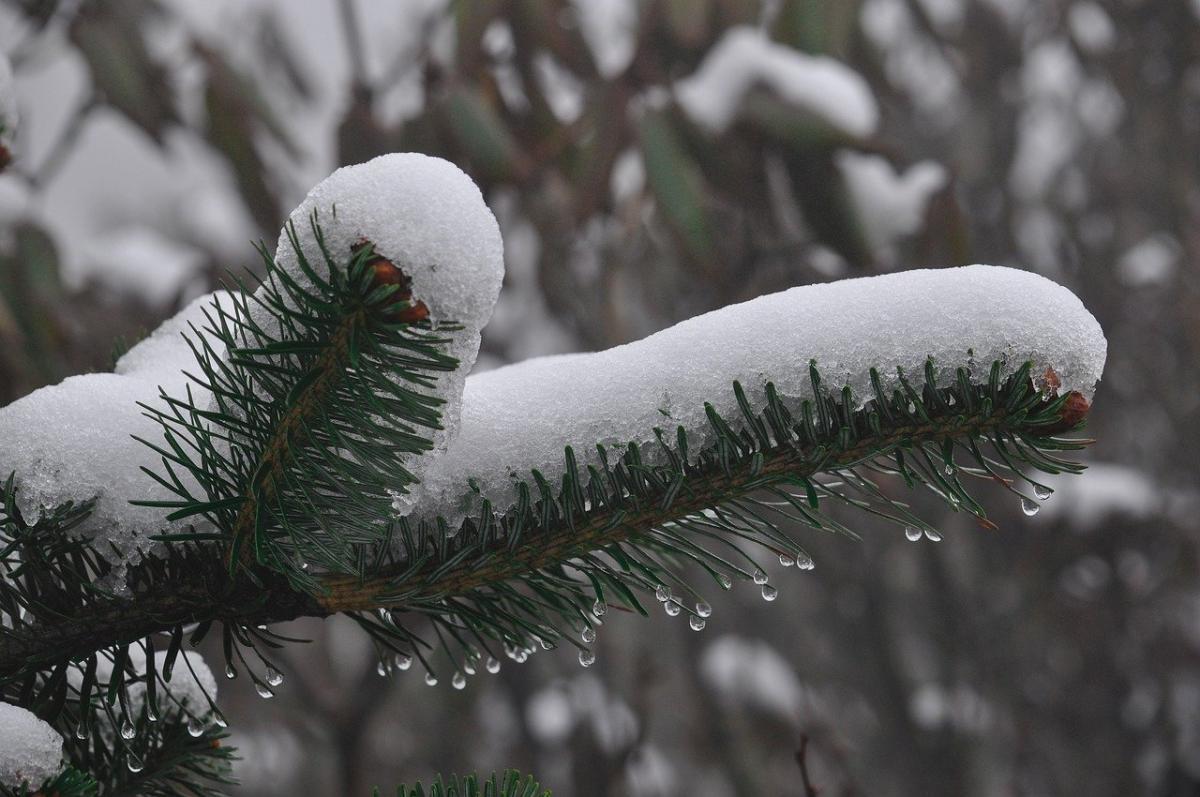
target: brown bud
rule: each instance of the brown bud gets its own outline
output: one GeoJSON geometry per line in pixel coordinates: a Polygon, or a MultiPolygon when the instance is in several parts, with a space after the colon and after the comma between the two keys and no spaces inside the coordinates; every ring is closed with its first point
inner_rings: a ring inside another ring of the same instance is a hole
{"type": "MultiPolygon", "coordinates": [[[[371,289],[387,286],[397,286],[398,290],[393,293],[389,301],[393,303],[409,302],[412,298],[411,279],[389,259],[377,253],[372,253],[367,263],[373,270],[371,289]]],[[[410,306],[393,312],[394,318],[403,323],[413,323],[428,318],[429,312],[423,302],[418,301],[410,306]]],[[[361,240],[350,248],[355,255],[370,243],[365,240],[361,240]]]]}

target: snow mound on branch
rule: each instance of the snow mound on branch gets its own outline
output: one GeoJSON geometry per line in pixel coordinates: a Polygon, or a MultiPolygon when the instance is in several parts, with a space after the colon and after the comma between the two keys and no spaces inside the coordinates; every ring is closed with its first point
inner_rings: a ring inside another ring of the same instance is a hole
{"type": "MultiPolygon", "coordinates": [[[[17,473],[18,507],[30,523],[45,511],[65,502],[96,499],[95,510],[81,530],[112,546],[101,545],[96,548],[115,562],[126,562],[152,545],[148,537],[179,524],[166,524],[161,508],[131,506],[129,500],[169,500],[175,497],[139,470],[143,466],[158,470],[159,457],[132,435],[158,442],[162,438],[161,426],[145,416],[138,402],[160,407],[159,386],[174,397],[184,396],[189,383],[183,369],[195,371],[194,358],[182,335],[193,336],[189,324],[205,327],[204,311],[216,301],[232,312],[232,298],[224,291],[198,298],[119,359],[114,373],[83,374],[41,389],[0,409],[0,467],[5,478],[11,471],[17,473]]],[[[193,385],[192,391],[202,403],[207,400],[203,390],[193,385]]]]}
{"type": "Polygon", "coordinates": [[[695,122],[717,133],[724,132],[735,120],[744,96],[755,87],[765,85],[776,95],[793,106],[812,113],[828,124],[852,136],[867,137],[877,128],[879,112],[874,98],[864,79],[845,64],[827,57],[811,56],[770,40],[760,29],[743,26],[730,29],[710,51],[696,72],[676,84],[675,95],[679,104],[695,122]]]}
{"type": "MultiPolygon", "coordinates": [[[[335,258],[348,255],[364,239],[412,280],[413,300],[424,302],[434,323],[451,321],[462,325],[447,352],[461,362],[459,369],[440,378],[436,393],[447,400],[442,421],[445,431],[434,436],[435,446],[440,446],[453,437],[458,421],[463,384],[477,357],[481,330],[491,316],[504,274],[503,247],[499,227],[475,183],[454,164],[439,158],[413,153],[392,153],[358,165],[342,167],[316,186],[289,217],[308,262],[323,276],[325,265],[310,223],[315,211],[328,250],[335,258]]],[[[276,254],[276,263],[303,285],[308,282],[285,230],[280,237],[276,254]]]]}
{"type": "Polygon", "coordinates": [[[15,789],[26,783],[34,790],[62,770],[63,739],[51,726],[26,709],[6,703],[0,703],[0,784],[15,789]]]}
{"type": "Polygon", "coordinates": [[[885,158],[878,155],[853,152],[847,150],[837,153],[835,161],[844,179],[858,213],[858,218],[869,244],[876,250],[884,250],[897,240],[915,233],[922,228],[929,199],[945,186],[948,175],[941,165],[931,161],[923,161],[912,166],[901,175],[885,158]]]}
{"type": "Polygon", "coordinates": [[[764,641],[731,635],[720,636],[702,652],[699,669],[701,676],[724,700],[777,716],[787,722],[796,722],[801,715],[806,695],[805,689],[792,667],[782,655],[764,641]]]}
{"type": "Polygon", "coordinates": [[[618,457],[628,443],[653,444],[655,426],[665,429],[670,440],[677,425],[688,431],[692,455],[713,439],[703,404],[708,402],[735,427],[741,415],[731,385],[739,380],[752,406],[765,406],[765,384],[772,381],[790,410],[812,395],[808,364],[815,359],[826,386],[835,392],[848,384],[860,405],[873,396],[868,372],[877,367],[886,391],[898,385],[897,367],[920,381],[927,358],[933,357],[940,385],[950,383],[973,349],[973,380],[986,381],[992,361],[999,360],[1006,376],[1031,360],[1036,376],[1053,367],[1064,391],[1078,391],[1090,399],[1103,368],[1107,345],[1099,324],[1069,290],[1035,274],[1012,269],[978,265],[951,269],[921,270],[794,288],[698,316],[642,340],[600,352],[538,358],[470,377],[466,382],[461,431],[442,458],[435,460],[401,514],[419,506],[419,518],[441,515],[453,525],[478,511],[467,480],[471,478],[499,513],[515,504],[517,479],[528,479],[533,468],[550,478],[562,476],[565,446],[572,446],[581,467],[598,463],[596,443],[617,449],[611,457],[618,457]]]}
{"type": "MultiPolygon", "coordinates": [[[[60,503],[96,499],[95,510],[81,530],[105,544],[97,548],[118,566],[113,586],[120,586],[122,567],[153,545],[150,536],[206,524],[199,516],[168,524],[162,508],[133,506],[128,501],[163,501],[177,498],[140,470],[162,471],[159,456],[132,436],[156,443],[162,440],[161,426],[145,416],[138,402],[161,408],[159,386],[174,398],[185,398],[189,388],[196,406],[205,407],[210,398],[184,372],[199,372],[184,335],[205,326],[204,313],[216,300],[230,315],[235,311],[231,294],[219,292],[196,300],[117,361],[115,372],[75,376],[20,399],[0,411],[0,478],[17,473],[19,508],[30,522],[60,503]]],[[[437,394],[446,399],[442,431],[434,435],[435,445],[444,446],[456,427],[465,376],[477,358],[481,329],[491,315],[503,276],[503,252],[498,226],[473,181],[448,161],[417,154],[393,154],[339,170],[317,186],[291,216],[300,244],[315,270],[325,266],[310,227],[310,214],[317,212],[327,248],[334,257],[350,256],[352,247],[364,238],[412,279],[413,298],[426,303],[432,321],[457,321],[464,330],[452,333],[448,352],[462,363],[457,370],[438,379],[437,394]]],[[[295,280],[306,281],[288,237],[282,234],[276,260],[295,280]]],[[[410,468],[417,474],[427,457],[423,457],[410,468]]],[[[211,341],[218,357],[224,349],[211,341]]],[[[252,313],[264,311],[251,301],[252,313]]]]}

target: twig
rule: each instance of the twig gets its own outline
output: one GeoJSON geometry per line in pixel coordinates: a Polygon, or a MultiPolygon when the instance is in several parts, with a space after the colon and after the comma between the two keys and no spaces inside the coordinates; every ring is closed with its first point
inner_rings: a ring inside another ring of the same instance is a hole
{"type": "Polygon", "coordinates": [[[818,797],[820,792],[819,788],[812,783],[809,770],[807,756],[810,739],[807,733],[801,733],[800,746],[795,755],[796,760],[800,769],[802,781],[805,792],[805,797],[818,797]]]}

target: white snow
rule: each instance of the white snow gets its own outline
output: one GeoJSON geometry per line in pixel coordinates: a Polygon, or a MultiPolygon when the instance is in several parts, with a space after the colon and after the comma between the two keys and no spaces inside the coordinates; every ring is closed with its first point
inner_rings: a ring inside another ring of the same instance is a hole
{"type": "MultiPolygon", "coordinates": [[[[32,520],[42,509],[70,500],[97,499],[95,511],[82,530],[112,544],[114,562],[126,561],[152,545],[148,537],[170,529],[160,508],[131,506],[129,500],[173,500],[173,496],[140,471],[142,465],[161,472],[157,455],[129,435],[161,441],[161,427],[143,415],[136,402],[157,404],[158,386],[181,398],[188,383],[182,369],[196,370],[191,352],[181,337],[190,322],[203,326],[203,310],[214,300],[211,295],[195,301],[120,359],[115,372],[76,376],[37,391],[0,410],[0,467],[18,475],[20,509],[32,520]]],[[[434,157],[396,154],[339,170],[316,187],[292,215],[301,241],[318,269],[324,262],[316,252],[307,218],[317,208],[330,252],[349,254],[352,246],[364,237],[412,278],[414,297],[425,302],[433,319],[461,321],[465,330],[454,333],[451,351],[464,365],[440,380],[436,392],[448,400],[440,443],[455,429],[463,381],[476,357],[480,330],[492,312],[504,269],[499,231],[477,188],[457,167],[434,157]]],[[[303,279],[287,237],[281,237],[278,260],[296,278],[303,279]]],[[[208,399],[200,389],[192,388],[199,407],[208,399]]],[[[215,294],[217,301],[230,302],[228,294],[215,294]]]]}
{"type": "Polygon", "coordinates": [[[4,54],[0,52],[0,145],[10,150],[10,155],[14,141],[14,137],[19,121],[15,88],[12,70],[9,60],[4,54]]]}
{"type": "Polygon", "coordinates": [[[636,32],[639,10],[637,0],[572,0],[572,5],[579,23],[582,35],[592,53],[598,70],[603,78],[615,78],[628,67],[634,55],[637,42],[636,32]]]}
{"type": "Polygon", "coordinates": [[[138,225],[119,228],[90,240],[85,246],[85,275],[126,293],[139,296],[152,306],[163,308],[182,293],[186,294],[190,287],[198,284],[205,259],[204,253],[193,247],[171,239],[151,227],[138,225]]]}
{"type": "Polygon", "coordinates": [[[797,722],[805,703],[805,690],[791,664],[765,641],[726,634],[718,638],[703,651],[699,667],[701,677],[723,700],[777,716],[787,722],[797,722]]]}
{"type": "Polygon", "coordinates": [[[25,784],[35,790],[62,769],[63,739],[51,726],[26,709],[6,703],[0,703],[0,784],[15,789],[25,784]]]}
{"type": "MultiPolygon", "coordinates": [[[[130,436],[136,434],[154,442],[162,438],[161,427],[143,415],[137,401],[156,405],[159,385],[173,395],[182,397],[187,379],[180,369],[192,367],[192,355],[181,335],[189,321],[203,327],[203,311],[215,300],[229,306],[230,298],[223,292],[198,298],[129,351],[117,363],[115,373],[95,373],[70,377],[57,385],[42,388],[0,410],[0,467],[18,475],[18,505],[30,522],[43,510],[64,502],[97,499],[94,513],[80,530],[112,544],[117,550],[110,553],[105,545],[99,548],[114,561],[125,560],[151,545],[147,537],[169,527],[162,519],[163,510],[131,506],[128,500],[168,500],[173,497],[139,470],[142,465],[156,469],[159,458],[130,436]]],[[[193,388],[200,401],[204,400],[203,391],[193,388]]]]}
{"type": "MultiPolygon", "coordinates": [[[[316,210],[329,252],[346,255],[363,239],[373,243],[377,252],[391,261],[412,280],[413,298],[427,305],[431,322],[458,322],[463,330],[454,332],[448,352],[462,363],[456,371],[440,377],[434,392],[448,402],[442,409],[444,432],[433,435],[436,448],[452,439],[457,428],[463,384],[478,355],[481,330],[491,316],[504,275],[503,243],[497,223],[474,182],[454,164],[438,158],[415,153],[392,153],[358,165],[342,167],[316,186],[290,216],[309,262],[323,274],[324,262],[313,236],[309,217],[316,210]]],[[[307,282],[286,234],[281,232],[276,255],[277,264],[302,284],[307,282]]],[[[425,456],[407,465],[418,475],[433,457],[425,456]]]]}
{"type": "Polygon", "coordinates": [[[931,161],[922,161],[910,167],[902,174],[898,173],[889,161],[878,155],[843,150],[837,153],[835,160],[849,191],[858,215],[858,220],[868,242],[875,251],[885,250],[897,240],[913,234],[922,228],[929,199],[946,185],[947,173],[941,165],[931,161]]]}
{"type": "Polygon", "coordinates": [[[1116,38],[1116,26],[1106,11],[1097,3],[1090,0],[1082,0],[1071,5],[1067,14],[1067,21],[1072,36],[1080,46],[1092,53],[1103,53],[1111,50],[1116,38]]]}
{"type": "Polygon", "coordinates": [[[1112,516],[1141,521],[1162,515],[1168,506],[1168,493],[1145,473],[1129,466],[1113,463],[1089,463],[1085,478],[1080,479],[1063,476],[1039,478],[1055,491],[1043,504],[1037,518],[1038,522],[1063,522],[1082,531],[1092,530],[1112,516]]]}
{"type": "Polygon", "coordinates": [[[1120,279],[1124,284],[1134,287],[1144,287],[1168,283],[1174,275],[1182,254],[1182,248],[1177,239],[1169,233],[1160,231],[1145,238],[1122,253],[1117,262],[1117,271],[1120,279]]]}
{"type": "Polygon", "coordinates": [[[743,97],[753,88],[764,85],[789,104],[809,112],[836,129],[855,137],[867,137],[877,128],[879,112],[874,98],[864,79],[845,64],[825,56],[811,56],[770,40],[763,31],[746,25],[729,29],[707,55],[696,72],[675,85],[675,97],[682,108],[699,124],[717,133],[725,131],[736,119],[743,97]]]}
{"type": "Polygon", "coordinates": [[[680,424],[690,433],[692,454],[712,440],[703,403],[707,401],[733,425],[741,418],[731,386],[738,379],[753,406],[763,406],[765,382],[772,381],[791,410],[812,393],[807,366],[815,359],[827,386],[835,390],[849,384],[860,404],[872,396],[868,370],[876,366],[887,390],[897,383],[896,367],[919,380],[927,357],[933,357],[943,384],[948,384],[973,348],[976,380],[985,380],[992,360],[1000,360],[1007,375],[1029,359],[1037,376],[1053,366],[1064,389],[1091,396],[1104,364],[1107,343],[1097,322],[1069,290],[1032,273],[988,266],[922,270],[794,288],[693,318],[642,340],[601,352],[543,357],[473,376],[466,381],[460,434],[431,466],[409,500],[396,507],[403,514],[442,515],[452,524],[477,510],[466,481],[472,477],[498,512],[515,503],[515,478],[528,479],[534,467],[551,479],[562,476],[564,446],[571,445],[581,465],[598,462],[595,444],[624,448],[628,442],[653,443],[655,426],[671,432],[680,424]]]}

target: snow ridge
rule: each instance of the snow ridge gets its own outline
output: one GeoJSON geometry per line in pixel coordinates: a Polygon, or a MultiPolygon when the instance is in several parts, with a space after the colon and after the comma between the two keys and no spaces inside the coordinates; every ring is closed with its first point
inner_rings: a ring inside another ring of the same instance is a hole
{"type": "Polygon", "coordinates": [[[562,475],[564,446],[572,446],[581,467],[599,464],[596,443],[623,451],[628,443],[653,444],[655,426],[671,432],[680,425],[690,434],[692,454],[712,441],[704,404],[709,401],[726,420],[740,417],[731,383],[740,381],[752,406],[765,405],[765,384],[772,381],[790,410],[812,395],[808,364],[815,359],[826,386],[835,391],[848,384],[860,405],[871,397],[870,369],[877,368],[887,391],[898,384],[897,368],[920,377],[927,358],[933,357],[940,384],[948,384],[973,351],[975,381],[986,381],[991,362],[999,360],[1005,377],[1032,360],[1034,375],[1053,367],[1064,391],[1077,391],[1090,399],[1103,368],[1107,344],[1098,323],[1070,291],[1036,274],[1012,269],[980,265],[949,269],[919,270],[794,288],[698,316],[642,340],[600,352],[536,358],[467,379],[460,434],[430,467],[408,501],[396,504],[399,512],[426,519],[441,514],[453,527],[476,512],[478,498],[487,498],[500,513],[516,503],[516,484],[536,468],[549,478],[562,475]],[[480,488],[476,498],[468,487],[469,478],[480,488]]]}

